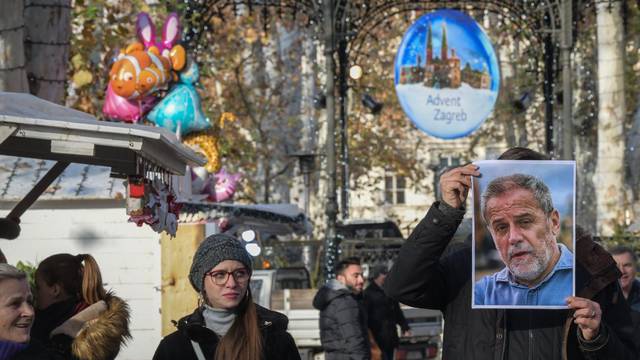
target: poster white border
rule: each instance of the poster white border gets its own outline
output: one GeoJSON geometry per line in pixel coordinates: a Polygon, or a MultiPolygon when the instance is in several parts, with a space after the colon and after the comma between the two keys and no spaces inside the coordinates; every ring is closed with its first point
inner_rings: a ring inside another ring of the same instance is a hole
{"type": "MultiPolygon", "coordinates": [[[[572,174],[573,178],[571,182],[573,190],[572,213],[572,243],[573,259],[572,282],[572,288],[571,295],[575,297],[576,285],[575,283],[576,279],[576,233],[575,235],[576,223],[576,162],[572,160],[484,160],[472,162],[478,167],[481,174],[483,165],[490,164],[498,164],[502,167],[507,167],[511,164],[518,165],[543,165],[547,166],[560,165],[568,165],[572,166],[572,174]]],[[[471,278],[471,305],[472,309],[536,309],[540,310],[545,309],[567,309],[569,306],[545,305],[475,305],[475,290],[476,250],[475,246],[476,242],[476,227],[475,200],[475,188],[477,179],[473,178],[471,182],[471,191],[472,240],[471,249],[472,255],[471,278]]],[[[536,176],[535,172],[530,172],[530,174],[536,176]]]]}

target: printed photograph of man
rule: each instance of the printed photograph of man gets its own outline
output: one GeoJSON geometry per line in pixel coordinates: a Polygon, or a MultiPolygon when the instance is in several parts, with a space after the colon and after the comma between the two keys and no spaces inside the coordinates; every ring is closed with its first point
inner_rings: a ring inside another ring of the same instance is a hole
{"type": "MultiPolygon", "coordinates": [[[[486,186],[479,188],[479,213],[475,214],[474,219],[482,222],[491,238],[502,264],[497,270],[476,271],[473,306],[490,307],[511,307],[528,308],[551,307],[566,308],[566,297],[573,295],[574,274],[574,259],[572,242],[567,247],[560,239],[562,225],[560,212],[554,202],[551,191],[543,179],[530,172],[541,170],[538,166],[555,166],[546,161],[545,164],[530,164],[516,172],[491,178],[486,186]]],[[[490,168],[497,165],[493,162],[485,164],[478,163],[482,175],[491,174],[490,168]]],[[[573,171],[569,171],[565,178],[573,189],[573,171]]],[[[499,166],[506,166],[511,171],[516,170],[501,162],[499,166]]]]}

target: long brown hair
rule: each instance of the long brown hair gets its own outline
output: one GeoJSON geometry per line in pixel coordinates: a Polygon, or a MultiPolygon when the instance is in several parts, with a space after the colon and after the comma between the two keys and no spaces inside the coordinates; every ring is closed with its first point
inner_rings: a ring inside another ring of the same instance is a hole
{"type": "Polygon", "coordinates": [[[218,345],[215,356],[215,360],[260,360],[262,357],[262,340],[259,327],[256,306],[253,301],[250,289],[248,286],[247,294],[238,306],[237,316],[233,324],[225,336],[223,336],[218,345]]]}
{"type": "Polygon", "coordinates": [[[90,305],[106,298],[107,294],[102,283],[101,273],[97,263],[91,255],[87,254],[81,254],[74,256],[70,254],[57,254],[49,257],[42,261],[37,268],[36,275],[40,277],[50,286],[58,283],[68,295],[77,297],[90,305]]]}

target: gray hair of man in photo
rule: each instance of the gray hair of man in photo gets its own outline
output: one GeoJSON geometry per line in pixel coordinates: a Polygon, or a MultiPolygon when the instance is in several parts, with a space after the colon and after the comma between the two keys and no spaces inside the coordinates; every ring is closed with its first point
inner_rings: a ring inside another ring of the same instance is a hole
{"type": "Polygon", "coordinates": [[[525,174],[514,174],[507,176],[499,177],[491,181],[483,193],[481,199],[481,214],[486,223],[488,219],[486,217],[486,205],[489,199],[499,196],[507,192],[517,188],[529,190],[537,201],[542,211],[548,216],[554,209],[553,203],[550,191],[546,184],[539,179],[533,176],[525,174]]]}

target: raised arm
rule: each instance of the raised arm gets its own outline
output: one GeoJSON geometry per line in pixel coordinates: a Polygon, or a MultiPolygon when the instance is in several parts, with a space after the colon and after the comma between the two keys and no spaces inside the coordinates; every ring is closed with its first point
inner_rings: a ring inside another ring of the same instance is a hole
{"type": "Polygon", "coordinates": [[[453,169],[442,175],[440,182],[442,201],[433,204],[426,215],[414,230],[402,247],[400,253],[388,275],[384,287],[387,295],[405,304],[416,307],[444,310],[447,302],[470,277],[470,248],[464,247],[444,257],[442,255],[454,234],[464,215],[464,206],[471,183],[471,177],[480,175],[475,165],[470,164],[465,166],[453,169]]]}

